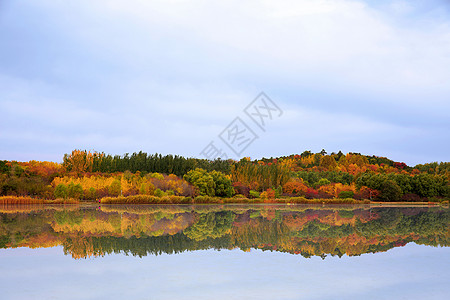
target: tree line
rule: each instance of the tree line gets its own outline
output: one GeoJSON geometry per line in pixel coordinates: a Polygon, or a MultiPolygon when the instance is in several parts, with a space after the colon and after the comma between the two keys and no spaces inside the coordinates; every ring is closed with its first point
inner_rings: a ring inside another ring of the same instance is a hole
{"type": "Polygon", "coordinates": [[[66,171],[70,172],[79,173],[91,172],[110,173],[130,171],[130,172],[153,173],[174,174],[181,177],[191,170],[197,168],[201,168],[210,171],[219,171],[225,173],[230,173],[230,161],[218,159],[212,160],[193,158],[187,158],[177,155],[148,154],[142,151],[131,154],[127,153],[123,155],[113,155],[102,153],[78,150],[74,150],[71,154],[65,154],[63,160],[62,164],[66,171]]]}
{"type": "Polygon", "coordinates": [[[210,160],[172,155],[148,154],[142,151],[123,155],[114,155],[83,150],[75,150],[64,155],[62,163],[32,161],[26,162],[0,161],[0,196],[23,196],[40,197],[48,199],[61,198],[72,198],[84,200],[97,200],[103,197],[132,196],[140,194],[154,196],[175,195],[191,197],[201,196],[220,197],[231,197],[235,195],[250,198],[272,199],[282,197],[298,197],[326,199],[331,198],[348,198],[384,201],[448,201],[450,197],[450,163],[445,162],[437,163],[421,164],[414,167],[382,157],[340,152],[328,154],[325,150],[315,153],[308,151],[299,154],[275,158],[265,158],[254,160],[244,158],[238,161],[230,160],[210,160]]]}

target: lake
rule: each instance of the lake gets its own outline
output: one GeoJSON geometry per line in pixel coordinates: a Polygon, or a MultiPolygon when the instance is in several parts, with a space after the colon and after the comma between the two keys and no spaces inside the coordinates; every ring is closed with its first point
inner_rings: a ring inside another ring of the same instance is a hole
{"type": "Polygon", "coordinates": [[[235,205],[101,206],[0,206],[0,299],[424,299],[450,299],[450,287],[448,280],[450,273],[450,209],[441,207],[404,207],[280,205],[235,205]]]}

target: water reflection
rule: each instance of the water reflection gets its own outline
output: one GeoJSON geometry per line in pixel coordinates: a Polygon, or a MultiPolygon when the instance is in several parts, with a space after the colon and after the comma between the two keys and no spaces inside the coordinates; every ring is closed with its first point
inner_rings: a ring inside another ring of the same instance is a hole
{"type": "Polygon", "coordinates": [[[0,207],[0,248],[63,246],[65,254],[77,259],[114,253],[125,253],[140,257],[148,255],[169,254],[205,249],[239,249],[246,251],[257,249],[299,254],[305,257],[320,256],[324,258],[328,255],[340,257],[345,254],[351,256],[385,251],[412,242],[425,245],[449,247],[450,233],[450,209],[438,207],[396,207],[386,208],[322,206],[311,206],[299,205],[291,206],[269,205],[253,206],[231,205],[219,206],[137,206],[67,207],[0,207]]]}

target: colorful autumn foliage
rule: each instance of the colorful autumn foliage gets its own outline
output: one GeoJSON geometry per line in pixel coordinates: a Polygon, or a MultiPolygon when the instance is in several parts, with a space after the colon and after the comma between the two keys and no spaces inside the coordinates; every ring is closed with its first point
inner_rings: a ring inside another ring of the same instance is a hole
{"type": "Polygon", "coordinates": [[[246,159],[242,159],[231,166],[231,178],[233,182],[240,182],[253,190],[265,191],[269,188],[276,188],[281,186],[289,180],[290,176],[290,167],[282,164],[277,164],[277,162],[270,162],[266,164],[253,163],[246,159]]]}
{"type": "Polygon", "coordinates": [[[157,173],[147,174],[145,177],[138,173],[134,174],[127,172],[121,174],[119,173],[112,176],[104,175],[92,175],[80,177],[72,176],[56,177],[51,183],[55,190],[59,187],[58,193],[67,188],[67,196],[80,199],[94,200],[100,198],[109,196],[116,197],[121,195],[125,196],[141,194],[142,195],[155,195],[159,189],[161,196],[165,193],[187,196],[193,196],[194,192],[194,188],[186,181],[174,175],[164,175],[157,173]]]}
{"type": "Polygon", "coordinates": [[[341,192],[352,192],[355,199],[369,199],[379,201],[447,201],[450,197],[450,163],[434,163],[419,165],[413,168],[403,163],[393,161],[383,157],[362,155],[358,153],[328,153],[324,150],[318,153],[306,151],[301,154],[275,158],[264,158],[252,161],[248,157],[239,161],[219,160],[212,161],[168,155],[149,155],[142,152],[121,156],[114,156],[83,150],[75,150],[64,156],[63,163],[28,161],[30,162],[0,161],[0,195],[21,196],[50,199],[57,198],[74,198],[93,201],[105,197],[147,195],[160,197],[174,195],[191,197],[202,196],[231,197],[234,193],[241,197],[260,198],[261,194],[266,199],[268,189],[277,191],[275,197],[303,196],[309,199],[320,199],[337,198],[341,192]]]}
{"type": "Polygon", "coordinates": [[[283,185],[283,192],[290,195],[305,195],[308,189],[308,187],[304,184],[302,180],[295,179],[291,179],[283,185]]]}
{"type": "Polygon", "coordinates": [[[272,200],[275,199],[275,190],[269,188],[265,191],[264,191],[260,194],[260,198],[268,200],[272,200]]]}

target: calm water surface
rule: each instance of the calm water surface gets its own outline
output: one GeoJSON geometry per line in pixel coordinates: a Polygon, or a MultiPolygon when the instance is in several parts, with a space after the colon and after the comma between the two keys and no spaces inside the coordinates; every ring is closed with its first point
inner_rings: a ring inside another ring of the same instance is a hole
{"type": "Polygon", "coordinates": [[[450,273],[450,210],[445,208],[412,207],[386,208],[339,206],[222,205],[218,206],[137,206],[67,207],[0,207],[0,299],[425,299],[450,299],[450,287],[448,280],[450,273]]]}

